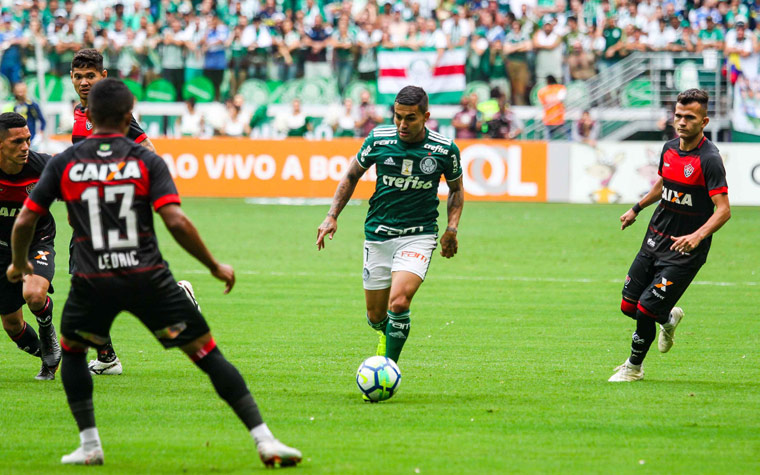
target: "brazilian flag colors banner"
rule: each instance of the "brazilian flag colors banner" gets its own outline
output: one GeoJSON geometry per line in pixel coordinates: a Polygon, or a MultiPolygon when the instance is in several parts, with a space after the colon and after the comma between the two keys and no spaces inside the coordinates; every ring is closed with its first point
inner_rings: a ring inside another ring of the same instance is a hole
{"type": "Polygon", "coordinates": [[[378,103],[392,104],[395,96],[404,86],[413,85],[424,88],[432,104],[454,104],[458,102],[466,86],[465,73],[466,50],[462,48],[446,50],[441,53],[434,48],[422,48],[418,50],[413,50],[408,48],[386,49],[380,48],[377,55],[379,73],[378,84],[378,103]]]}

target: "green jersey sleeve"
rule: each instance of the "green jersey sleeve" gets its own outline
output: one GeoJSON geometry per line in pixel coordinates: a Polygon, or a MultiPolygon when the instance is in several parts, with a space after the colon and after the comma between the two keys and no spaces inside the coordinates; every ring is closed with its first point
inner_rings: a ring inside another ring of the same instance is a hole
{"type": "Polygon", "coordinates": [[[463,172],[461,166],[460,150],[456,144],[452,141],[451,146],[446,164],[444,167],[444,175],[447,181],[454,181],[461,177],[463,172]]]}
{"type": "Polygon", "coordinates": [[[375,162],[374,162],[376,154],[372,154],[373,150],[372,144],[374,140],[372,131],[367,137],[364,142],[356,156],[357,161],[362,168],[367,169],[371,167],[375,162]]]}

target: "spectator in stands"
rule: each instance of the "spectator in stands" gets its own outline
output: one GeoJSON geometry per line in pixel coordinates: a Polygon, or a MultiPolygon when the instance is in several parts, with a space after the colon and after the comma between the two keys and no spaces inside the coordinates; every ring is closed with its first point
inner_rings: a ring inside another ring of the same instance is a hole
{"type": "Polygon", "coordinates": [[[46,120],[39,105],[34,101],[27,97],[27,85],[23,82],[19,82],[13,85],[13,90],[14,102],[8,105],[3,112],[16,112],[25,118],[31,135],[31,143],[36,146],[39,142],[44,140],[44,136],[46,125],[46,120]]]}
{"type": "Polygon", "coordinates": [[[584,110],[580,119],[573,125],[571,135],[572,141],[585,144],[592,147],[596,147],[600,127],[598,122],[592,119],[589,110],[584,110]]]}
{"type": "Polygon", "coordinates": [[[547,84],[538,91],[538,98],[544,109],[543,121],[545,128],[545,136],[546,140],[567,139],[567,132],[565,128],[565,110],[564,103],[567,93],[565,86],[559,84],[554,76],[551,75],[546,78],[547,84]]]}
{"type": "Polygon", "coordinates": [[[191,13],[185,15],[186,27],[183,34],[186,50],[188,53],[185,60],[185,82],[189,81],[196,77],[203,75],[204,64],[205,62],[204,45],[207,25],[198,17],[191,13]]]}
{"type": "Polygon", "coordinates": [[[627,28],[631,33],[626,35],[625,44],[625,50],[630,53],[635,51],[646,52],[650,50],[648,37],[644,34],[640,28],[634,25],[629,25],[627,28]]]}
{"type": "Polygon", "coordinates": [[[524,105],[528,104],[528,98],[529,86],[531,79],[531,74],[528,61],[528,54],[532,49],[532,42],[528,34],[524,32],[522,25],[518,20],[514,20],[511,24],[511,29],[505,35],[504,51],[506,59],[506,63],[507,73],[510,80],[512,100],[511,102],[516,105],[524,105]]]}
{"type": "Polygon", "coordinates": [[[540,82],[545,79],[550,75],[558,78],[562,78],[562,37],[554,31],[554,27],[556,19],[545,16],[542,20],[541,28],[533,37],[533,47],[536,52],[536,80],[540,82]]]}
{"type": "Polygon", "coordinates": [[[522,122],[510,109],[506,97],[502,96],[499,100],[498,111],[486,124],[487,128],[487,134],[488,138],[513,140],[519,137],[524,127],[522,122]]]}
{"type": "Polygon", "coordinates": [[[276,116],[274,123],[275,129],[289,137],[300,137],[312,129],[312,124],[301,108],[301,103],[299,99],[293,99],[291,110],[285,110],[276,116]]]}
{"type": "Polygon", "coordinates": [[[442,30],[447,38],[449,48],[458,48],[465,47],[471,32],[471,27],[469,22],[462,15],[459,7],[453,7],[451,11],[451,16],[442,23],[442,30]]]}
{"type": "Polygon", "coordinates": [[[33,75],[37,72],[38,66],[38,62],[36,56],[36,48],[39,43],[42,55],[40,66],[43,72],[47,72],[51,70],[50,53],[49,41],[44,32],[41,21],[36,19],[31,19],[29,23],[29,28],[24,31],[24,47],[23,56],[26,58],[24,64],[24,71],[25,75],[33,75]]]}
{"type": "Polygon", "coordinates": [[[381,30],[375,28],[371,22],[367,21],[361,25],[361,30],[358,32],[356,41],[358,49],[358,59],[356,68],[358,73],[358,78],[365,81],[372,81],[377,79],[378,71],[377,55],[376,50],[382,40],[383,34],[381,30]]]}
{"type": "Polygon", "coordinates": [[[182,137],[202,137],[205,125],[203,115],[197,110],[195,98],[191,97],[185,101],[186,109],[178,119],[175,124],[175,130],[177,130],[182,137]]]}
{"type": "Polygon", "coordinates": [[[338,27],[330,39],[329,44],[333,49],[333,59],[337,76],[337,83],[339,91],[342,95],[353,76],[353,68],[356,37],[349,29],[349,19],[344,17],[339,20],[338,27]]]}
{"type": "Polygon", "coordinates": [[[225,44],[229,33],[226,25],[222,24],[218,16],[212,14],[208,19],[208,26],[203,43],[203,49],[205,52],[203,71],[204,75],[211,80],[214,87],[214,94],[215,100],[220,100],[220,90],[225,70],[227,65],[226,60],[225,44]]]}
{"type": "Polygon", "coordinates": [[[2,47],[2,58],[0,61],[0,72],[8,79],[9,83],[14,84],[22,80],[22,70],[21,63],[23,50],[26,45],[26,39],[24,38],[23,29],[20,24],[13,21],[10,15],[4,14],[0,19],[0,43],[2,47]]]}
{"type": "Polygon", "coordinates": [[[305,30],[306,36],[303,43],[308,47],[305,57],[305,61],[304,78],[311,79],[322,77],[328,77],[332,74],[330,65],[327,61],[327,48],[332,31],[330,27],[325,25],[321,15],[314,16],[313,26],[305,30]]]}
{"type": "Polygon", "coordinates": [[[83,47],[80,39],[73,30],[73,24],[68,24],[66,20],[65,13],[59,10],[56,14],[56,18],[54,24],[54,37],[50,40],[55,49],[56,59],[56,71],[60,77],[68,74],[70,69],[70,65],[75,53],[83,47]]]}
{"type": "Polygon", "coordinates": [[[715,18],[711,15],[705,18],[705,28],[700,30],[698,34],[697,47],[697,52],[701,52],[707,50],[722,51],[724,47],[724,41],[725,37],[722,30],[716,27],[715,18]]]}
{"type": "Polygon", "coordinates": [[[602,34],[602,38],[604,39],[602,55],[599,63],[600,71],[606,70],[612,66],[618,61],[628,54],[625,48],[625,42],[623,38],[623,32],[617,25],[615,16],[611,15],[606,18],[602,34]]]}
{"type": "Polygon", "coordinates": [[[236,95],[233,99],[228,99],[225,103],[225,107],[227,115],[224,121],[223,126],[219,131],[219,135],[231,137],[244,137],[249,121],[249,117],[243,111],[244,100],[242,95],[236,95]]]}
{"type": "Polygon", "coordinates": [[[753,41],[753,37],[746,34],[746,24],[744,18],[738,17],[735,22],[735,27],[727,32],[725,42],[724,53],[727,59],[729,74],[734,70],[735,74],[730,79],[733,84],[736,80],[736,76],[740,74],[753,79],[757,74],[757,65],[756,41],[753,41]]]}
{"type": "Polygon", "coordinates": [[[358,117],[353,105],[353,101],[350,97],[346,97],[343,102],[342,106],[337,108],[326,117],[326,121],[333,131],[334,137],[356,137],[356,132],[355,127],[358,117]]]}
{"type": "Polygon", "coordinates": [[[273,45],[273,40],[269,28],[262,24],[262,17],[257,15],[253,19],[252,24],[246,26],[242,33],[241,40],[241,45],[247,49],[247,63],[248,67],[247,76],[254,78],[265,80],[267,79],[267,65],[269,56],[273,45]]]}
{"type": "Polygon", "coordinates": [[[275,36],[274,43],[277,51],[274,61],[278,71],[278,79],[282,82],[289,81],[295,79],[301,52],[301,36],[297,31],[293,29],[293,22],[289,19],[285,19],[281,24],[279,34],[275,36]]]}
{"type": "Polygon", "coordinates": [[[241,85],[248,76],[248,68],[249,64],[248,57],[249,52],[247,47],[242,43],[243,32],[248,26],[246,17],[240,17],[237,23],[233,28],[226,42],[226,48],[228,53],[229,87],[230,94],[236,94],[241,85]]]}
{"type": "Polygon", "coordinates": [[[162,77],[173,85],[177,94],[177,97],[181,97],[184,80],[184,75],[186,48],[181,23],[176,19],[172,19],[170,23],[170,28],[163,31],[161,41],[158,46],[161,57],[162,77]]]}
{"type": "Polygon", "coordinates": [[[472,139],[477,138],[480,129],[479,116],[477,109],[477,95],[473,93],[472,95],[463,95],[460,100],[461,110],[456,113],[452,120],[452,125],[455,129],[455,139],[472,139]]]}
{"type": "Polygon", "coordinates": [[[358,113],[359,118],[356,122],[355,127],[361,137],[367,136],[376,126],[384,122],[383,117],[378,112],[375,105],[372,103],[369,91],[363,90],[360,95],[360,103],[358,113]]]}

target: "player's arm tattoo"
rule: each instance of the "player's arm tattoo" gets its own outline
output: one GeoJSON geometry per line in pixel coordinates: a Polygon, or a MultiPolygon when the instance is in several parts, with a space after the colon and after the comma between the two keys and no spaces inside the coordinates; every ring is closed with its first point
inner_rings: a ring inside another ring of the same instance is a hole
{"type": "Polygon", "coordinates": [[[155,153],[156,153],[156,150],[150,139],[146,137],[144,141],[140,142],[140,145],[149,150],[155,153]]]}
{"type": "Polygon", "coordinates": [[[333,198],[333,202],[327,215],[336,219],[339,214],[349,201],[353,193],[358,182],[366,171],[367,170],[359,165],[358,160],[354,159],[351,163],[347,172],[339,183],[333,198]]]}
{"type": "Polygon", "coordinates": [[[448,228],[453,228],[453,231],[457,229],[463,208],[464,200],[463,180],[461,176],[459,178],[453,181],[447,182],[449,187],[449,193],[447,201],[448,228]]]}

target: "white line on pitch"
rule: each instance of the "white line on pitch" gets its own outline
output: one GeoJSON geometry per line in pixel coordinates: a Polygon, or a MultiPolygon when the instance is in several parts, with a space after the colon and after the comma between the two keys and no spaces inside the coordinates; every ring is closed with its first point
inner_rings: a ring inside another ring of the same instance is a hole
{"type": "MultiPolygon", "coordinates": [[[[610,283],[620,283],[623,279],[600,280],[602,279],[578,278],[540,277],[508,276],[470,276],[440,275],[427,277],[431,280],[491,281],[565,283],[580,283],[587,284],[610,283]]],[[[261,275],[295,277],[314,277],[361,278],[361,272],[351,273],[320,272],[320,273],[300,271],[290,272],[277,271],[235,270],[238,275],[261,275]]],[[[693,281],[691,285],[720,286],[730,287],[735,286],[759,286],[760,282],[749,281],[741,282],[697,281],[693,281]]],[[[194,269],[188,270],[174,271],[176,275],[189,274],[208,274],[205,270],[194,269]]]]}

